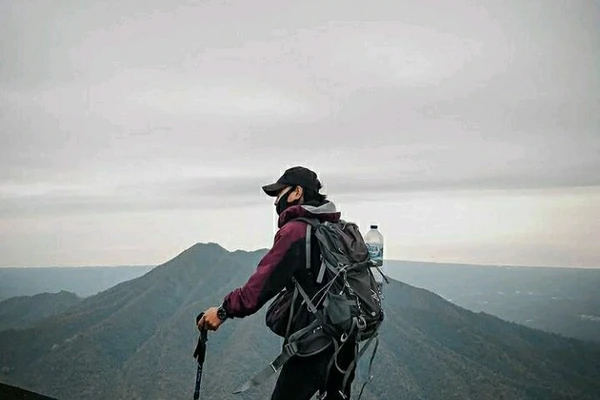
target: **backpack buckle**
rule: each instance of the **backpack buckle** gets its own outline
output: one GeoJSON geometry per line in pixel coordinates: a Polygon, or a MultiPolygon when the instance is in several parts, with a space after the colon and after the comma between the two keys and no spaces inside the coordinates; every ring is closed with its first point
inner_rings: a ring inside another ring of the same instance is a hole
{"type": "Polygon", "coordinates": [[[367,323],[363,316],[362,315],[358,317],[357,324],[357,328],[362,331],[363,330],[367,327],[367,323]]]}
{"type": "Polygon", "coordinates": [[[284,345],[284,351],[290,356],[294,356],[298,351],[298,347],[296,342],[288,342],[288,343],[284,345]]]}

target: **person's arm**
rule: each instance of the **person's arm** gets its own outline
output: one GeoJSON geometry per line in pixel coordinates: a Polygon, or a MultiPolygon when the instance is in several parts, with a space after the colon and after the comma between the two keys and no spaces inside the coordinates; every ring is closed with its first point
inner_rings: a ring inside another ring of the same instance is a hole
{"type": "Polygon", "coordinates": [[[297,269],[305,265],[305,240],[306,230],[305,225],[299,222],[290,222],[282,227],[275,236],[274,243],[272,247],[259,263],[255,271],[244,285],[234,290],[225,296],[222,306],[229,316],[241,318],[254,314],[267,302],[286,286],[297,269]]]}

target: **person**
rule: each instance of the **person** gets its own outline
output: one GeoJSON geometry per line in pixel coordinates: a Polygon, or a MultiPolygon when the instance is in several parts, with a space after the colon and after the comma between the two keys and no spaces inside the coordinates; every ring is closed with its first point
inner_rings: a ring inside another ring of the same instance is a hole
{"type": "MultiPolygon", "coordinates": [[[[340,220],[341,214],[327,197],[319,192],[323,187],[315,172],[301,166],[288,168],[275,183],[263,186],[263,190],[267,195],[276,198],[274,203],[278,218],[278,227],[272,247],[258,264],[257,268],[244,285],[232,291],[225,296],[221,305],[208,308],[197,324],[198,328],[216,331],[227,319],[243,318],[254,314],[284,289],[293,290],[293,276],[311,297],[320,287],[315,281],[321,264],[319,247],[316,240],[311,240],[311,266],[307,269],[306,252],[306,238],[307,222],[295,221],[296,217],[315,218],[323,222],[327,221],[336,222],[340,220]]],[[[342,388],[343,373],[330,364],[335,350],[332,345],[315,355],[305,357],[293,356],[282,367],[270,400],[309,400],[315,393],[320,392],[320,399],[334,400],[350,398],[351,387],[355,374],[355,364],[353,365],[346,387],[342,388]]],[[[358,344],[349,340],[339,351],[337,357],[338,366],[343,370],[347,369],[356,354],[358,344]]],[[[301,304],[302,299],[299,295],[294,307],[294,315],[298,314],[292,332],[310,324],[312,315],[301,304]]]]}

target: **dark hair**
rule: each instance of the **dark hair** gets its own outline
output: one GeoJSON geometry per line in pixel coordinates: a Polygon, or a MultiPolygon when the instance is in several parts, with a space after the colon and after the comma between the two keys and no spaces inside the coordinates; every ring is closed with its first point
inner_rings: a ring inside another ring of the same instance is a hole
{"type": "Polygon", "coordinates": [[[319,189],[315,190],[314,188],[305,189],[303,188],[304,192],[303,196],[304,198],[304,202],[316,202],[320,204],[324,203],[327,199],[327,195],[319,193],[318,190],[322,187],[319,182],[319,189]]]}

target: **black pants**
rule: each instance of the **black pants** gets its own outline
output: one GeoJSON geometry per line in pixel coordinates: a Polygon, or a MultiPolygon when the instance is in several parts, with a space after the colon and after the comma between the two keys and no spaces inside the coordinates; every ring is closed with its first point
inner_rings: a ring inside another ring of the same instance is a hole
{"type": "MultiPolygon", "coordinates": [[[[293,357],[283,366],[272,394],[271,400],[309,400],[318,391],[327,392],[326,400],[338,400],[350,398],[351,386],[355,376],[356,364],[352,369],[345,388],[341,389],[344,375],[338,371],[334,365],[331,369],[326,383],[325,379],[328,365],[334,353],[334,349],[332,345],[328,349],[316,355],[308,357],[293,357]],[[339,391],[343,392],[346,397],[340,395],[339,391]]],[[[345,371],[354,358],[357,343],[347,342],[341,348],[337,358],[339,367],[345,371]]]]}

